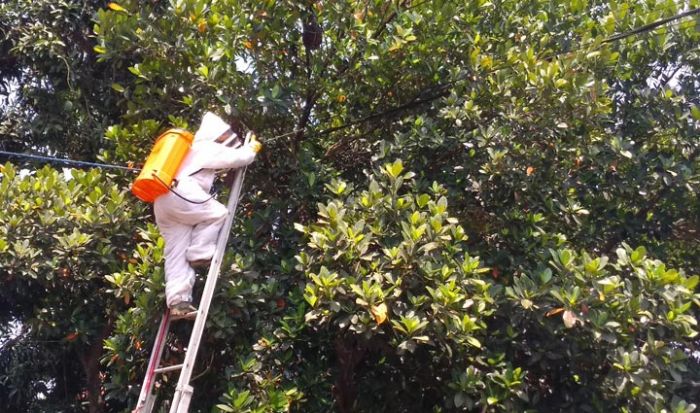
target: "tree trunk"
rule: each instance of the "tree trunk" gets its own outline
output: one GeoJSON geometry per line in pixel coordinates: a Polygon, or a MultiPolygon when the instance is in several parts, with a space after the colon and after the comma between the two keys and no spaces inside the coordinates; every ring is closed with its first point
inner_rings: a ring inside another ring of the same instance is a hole
{"type": "Polygon", "coordinates": [[[86,389],[88,404],[88,411],[91,413],[102,413],[104,410],[104,401],[101,396],[100,362],[99,361],[103,351],[103,340],[111,334],[112,327],[112,323],[107,323],[99,334],[85,351],[82,351],[78,356],[84,370],[86,382],[86,389]]]}
{"type": "Polygon", "coordinates": [[[367,348],[358,342],[357,338],[353,337],[340,336],[336,339],[335,344],[336,355],[338,363],[338,372],[333,390],[339,413],[346,413],[352,412],[357,395],[357,390],[354,379],[355,368],[364,356],[367,348]]]}

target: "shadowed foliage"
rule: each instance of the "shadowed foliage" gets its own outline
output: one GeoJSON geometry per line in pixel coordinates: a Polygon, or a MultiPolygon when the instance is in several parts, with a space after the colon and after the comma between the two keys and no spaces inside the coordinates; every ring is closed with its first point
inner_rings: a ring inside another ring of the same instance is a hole
{"type": "MultiPolygon", "coordinates": [[[[0,106],[0,149],[50,154],[123,165],[143,162],[156,135],[168,126],[195,129],[206,109],[257,132],[265,147],[250,169],[198,360],[191,411],[258,412],[494,412],[498,411],[631,412],[692,412],[700,396],[697,334],[700,209],[700,50],[696,17],[674,20],[646,32],[611,37],[700,6],[699,1],[377,1],[210,1],[194,0],[95,2],[11,1],[0,4],[0,85],[7,94],[0,106]]],[[[16,411],[127,411],[134,406],[163,304],[162,242],[146,207],[126,192],[133,175],[106,171],[73,172],[71,180],[52,169],[7,164],[2,171],[1,261],[0,383],[11,389],[0,401],[16,411]]],[[[174,363],[182,357],[189,327],[182,323],[175,331],[165,359],[174,363]]],[[[177,376],[160,376],[161,404],[172,392],[177,376]]]]}

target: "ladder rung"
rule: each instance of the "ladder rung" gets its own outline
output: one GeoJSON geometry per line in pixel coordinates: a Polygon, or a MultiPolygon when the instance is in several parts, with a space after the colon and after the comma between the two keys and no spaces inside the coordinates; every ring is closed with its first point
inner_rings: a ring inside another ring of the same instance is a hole
{"type": "Polygon", "coordinates": [[[179,319],[193,320],[196,318],[198,311],[196,310],[185,314],[174,316],[176,315],[171,316],[171,320],[181,320],[179,319]]]}
{"type": "Polygon", "coordinates": [[[159,368],[155,369],[155,373],[163,373],[182,369],[182,368],[184,364],[176,364],[178,365],[173,365],[159,368]]]}
{"type": "Polygon", "coordinates": [[[170,405],[170,412],[176,412],[180,413],[188,411],[189,403],[193,390],[189,384],[206,321],[210,305],[215,292],[216,285],[235,213],[240,198],[243,179],[246,167],[242,167],[236,171],[229,195],[227,207],[227,215],[223,225],[228,230],[221,230],[217,237],[215,250],[206,280],[200,303],[201,307],[199,311],[195,311],[175,317],[166,309],[160,324],[144,381],[137,409],[140,413],[151,413],[155,403],[155,396],[153,392],[155,374],[180,370],[175,394],[170,405]],[[165,345],[165,341],[170,325],[170,321],[179,319],[195,319],[183,363],[164,367],[157,367],[160,363],[165,345]],[[146,410],[138,410],[144,408],[144,401],[146,410]]]}

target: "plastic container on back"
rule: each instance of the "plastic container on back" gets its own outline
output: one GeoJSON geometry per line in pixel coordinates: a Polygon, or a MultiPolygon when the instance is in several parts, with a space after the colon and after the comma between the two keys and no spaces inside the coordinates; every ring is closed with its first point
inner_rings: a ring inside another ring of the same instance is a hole
{"type": "Polygon", "coordinates": [[[168,192],[169,189],[182,161],[190,149],[193,140],[193,136],[190,132],[180,129],[169,129],[158,137],[150,154],[141,172],[134,182],[131,189],[132,193],[140,199],[146,202],[152,202],[158,197],[168,192]]]}

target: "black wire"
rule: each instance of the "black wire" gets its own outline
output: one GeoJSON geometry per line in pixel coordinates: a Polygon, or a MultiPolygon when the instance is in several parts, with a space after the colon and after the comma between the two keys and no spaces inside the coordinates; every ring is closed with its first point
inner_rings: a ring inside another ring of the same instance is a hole
{"type": "MultiPolygon", "coordinates": [[[[61,163],[70,165],[87,166],[102,168],[110,168],[133,171],[139,171],[142,169],[121,166],[117,165],[105,164],[73,160],[62,158],[56,158],[34,155],[10,152],[0,150],[0,155],[19,157],[23,157],[38,160],[46,161],[49,163],[61,163]]],[[[180,198],[192,204],[203,204],[214,198],[216,195],[212,195],[207,199],[203,201],[193,201],[181,195],[163,181],[157,174],[153,174],[153,177],[166,187],[171,192],[180,198]]]]}
{"type": "Polygon", "coordinates": [[[661,19],[656,21],[639,27],[626,32],[611,36],[602,41],[602,43],[607,43],[619,40],[638,34],[650,31],[655,29],[669,22],[700,13],[700,8],[696,8],[684,12],[667,18],[661,19]]]}
{"type": "Polygon", "coordinates": [[[110,169],[108,168],[139,172],[140,172],[140,168],[127,167],[118,165],[99,163],[80,161],[68,159],[35,155],[14,152],[2,151],[0,149],[0,155],[4,155],[10,157],[20,157],[43,161],[50,163],[61,163],[69,165],[84,166],[110,169]]]}
{"type": "MultiPolygon", "coordinates": [[[[601,44],[609,43],[639,34],[649,32],[670,22],[694,15],[700,14],[700,8],[696,8],[675,15],[670,17],[661,19],[656,21],[622,33],[614,35],[602,40],[601,44]]],[[[142,169],[116,165],[70,160],[70,159],[46,157],[42,156],[10,152],[4,151],[0,151],[0,155],[20,157],[46,161],[50,163],[55,162],[71,165],[84,166],[88,166],[100,168],[109,168],[139,172],[142,169]]],[[[387,113],[392,113],[399,110],[404,106],[411,105],[416,102],[411,102],[379,113],[373,114],[363,118],[353,120],[339,126],[326,129],[310,136],[321,136],[353,126],[381,116],[387,113]]],[[[270,141],[300,132],[296,130],[265,140],[270,141]]],[[[189,202],[198,203],[185,198],[173,191],[176,195],[189,202]]],[[[568,53],[585,50],[582,47],[568,53]]],[[[441,86],[449,88],[450,83],[441,86]]],[[[679,22],[673,25],[679,25],[679,22]]]]}
{"type": "Polygon", "coordinates": [[[207,202],[215,197],[215,194],[212,195],[207,199],[203,201],[194,201],[187,198],[175,191],[172,187],[172,186],[166,184],[157,174],[153,174],[153,177],[166,187],[171,192],[178,197],[186,201],[187,202],[194,204],[203,204],[207,202]]]}

